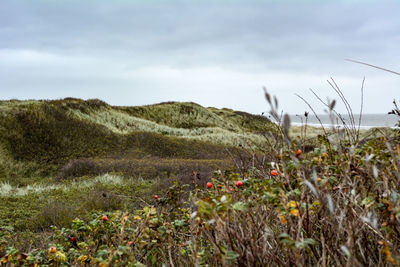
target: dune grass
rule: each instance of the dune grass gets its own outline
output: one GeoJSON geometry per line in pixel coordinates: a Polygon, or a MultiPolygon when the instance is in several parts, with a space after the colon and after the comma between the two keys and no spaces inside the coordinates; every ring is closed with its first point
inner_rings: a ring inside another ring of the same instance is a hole
{"type": "MultiPolygon", "coordinates": [[[[140,109],[141,113],[133,108],[121,108],[117,109],[111,108],[105,108],[87,113],[74,109],[69,110],[70,114],[74,115],[80,119],[90,121],[104,126],[116,133],[121,134],[127,134],[134,131],[139,131],[152,132],[167,135],[210,142],[216,144],[222,144],[236,146],[240,144],[248,146],[259,146],[265,142],[265,139],[261,136],[251,132],[247,132],[237,124],[232,123],[228,120],[217,115],[200,106],[194,104],[178,106],[174,102],[174,106],[179,108],[186,107],[189,111],[184,109],[185,112],[193,112],[192,117],[186,113],[179,114],[183,111],[171,108],[171,104],[156,105],[157,109],[152,106],[147,106],[140,109]],[[158,114],[158,117],[151,116],[150,114],[158,114]],[[139,114],[138,117],[129,114],[139,114]]],[[[264,130],[271,130],[270,121],[264,121],[264,130]]]]}
{"type": "Polygon", "coordinates": [[[226,120],[225,120],[213,112],[195,103],[179,102],[166,102],[163,103],[138,107],[119,107],[118,109],[123,111],[132,116],[155,122],[159,124],[169,126],[175,128],[183,128],[188,129],[208,127],[218,127],[232,131],[241,131],[242,129],[237,125],[226,120]]]}
{"type": "Polygon", "coordinates": [[[96,210],[105,210],[128,209],[141,205],[139,198],[149,199],[149,192],[155,185],[158,180],[147,180],[139,178],[133,179],[126,178],[116,175],[105,174],[93,178],[89,177],[85,177],[74,181],[65,181],[61,183],[41,183],[33,184],[22,187],[13,186],[7,183],[0,183],[0,200],[2,204],[0,207],[0,228],[8,226],[14,228],[16,233],[37,232],[48,231],[51,225],[68,226],[77,217],[84,217],[96,210]]]}
{"type": "Polygon", "coordinates": [[[105,175],[98,176],[92,179],[86,179],[82,181],[74,181],[70,183],[56,184],[55,183],[51,184],[37,184],[33,183],[29,185],[21,187],[13,186],[6,182],[0,183],[0,197],[20,197],[25,196],[31,194],[44,194],[47,192],[57,190],[67,192],[70,190],[84,190],[92,188],[98,185],[119,185],[125,183],[122,177],[117,175],[103,174],[105,175]]]}
{"type": "MultiPolygon", "coordinates": [[[[47,101],[0,101],[0,182],[7,182],[13,185],[27,185],[31,182],[37,182],[56,176],[62,167],[72,160],[85,158],[142,157],[188,158],[201,159],[220,159],[230,157],[225,149],[234,150],[239,146],[244,147],[261,146],[265,141],[264,137],[256,133],[256,129],[248,130],[240,128],[239,119],[245,115],[235,115],[235,123],[229,121],[226,116],[219,116],[213,111],[192,103],[184,103],[162,104],[140,107],[113,107],[99,100],[84,100],[69,98],[66,99],[47,101]],[[189,128],[187,122],[194,122],[189,128]]],[[[269,121],[265,121],[265,129],[269,129],[270,125],[269,121]]]]}

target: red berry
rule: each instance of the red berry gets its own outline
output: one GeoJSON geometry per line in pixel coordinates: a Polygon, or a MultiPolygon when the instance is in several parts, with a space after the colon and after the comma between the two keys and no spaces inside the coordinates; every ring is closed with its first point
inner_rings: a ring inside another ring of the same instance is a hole
{"type": "Polygon", "coordinates": [[[206,184],[207,188],[210,188],[208,189],[212,188],[213,184],[210,182],[209,182],[206,184]]]}
{"type": "Polygon", "coordinates": [[[275,170],[272,170],[271,173],[272,176],[277,176],[278,174],[279,173],[275,170]]]}
{"type": "Polygon", "coordinates": [[[133,243],[133,241],[129,241],[128,244],[130,247],[133,243]]]}
{"type": "Polygon", "coordinates": [[[70,238],[71,242],[75,242],[76,240],[76,238],[74,237],[72,237],[70,238]]]}
{"type": "Polygon", "coordinates": [[[154,199],[157,200],[158,199],[158,195],[154,195],[154,199]]]}
{"type": "Polygon", "coordinates": [[[236,187],[240,187],[244,185],[242,181],[236,181],[235,184],[236,187]]]}
{"type": "Polygon", "coordinates": [[[103,216],[102,217],[102,221],[107,221],[108,219],[109,218],[105,215],[103,216]]]}
{"type": "Polygon", "coordinates": [[[297,157],[301,155],[302,154],[302,150],[300,149],[298,149],[296,153],[296,155],[297,157]]]}
{"type": "Polygon", "coordinates": [[[185,247],[185,243],[183,241],[181,244],[181,247],[185,247]]]}

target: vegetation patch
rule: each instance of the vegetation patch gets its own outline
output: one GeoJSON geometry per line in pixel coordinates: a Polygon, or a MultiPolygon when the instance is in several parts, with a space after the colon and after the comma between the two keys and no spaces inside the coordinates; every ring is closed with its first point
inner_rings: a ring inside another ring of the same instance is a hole
{"type": "MultiPolygon", "coordinates": [[[[72,125],[90,122],[99,133],[109,136],[111,141],[102,154],[85,154],[76,147],[71,152],[80,151],[69,158],[60,153],[57,161],[47,163],[59,167],[51,183],[32,184],[24,187],[6,181],[0,185],[0,239],[0,258],[2,263],[20,265],[127,266],[268,266],[314,265],[329,266],[400,266],[400,174],[400,139],[398,130],[371,130],[361,134],[355,128],[335,129],[307,132],[306,125],[291,131],[287,115],[275,131],[264,132],[267,146],[252,151],[249,147],[233,147],[152,132],[134,131],[119,132],[123,127],[112,128],[120,122],[97,123],[91,119],[77,118],[76,114],[93,114],[112,108],[95,100],[87,110],[84,102],[77,100],[55,102],[53,108],[61,107],[72,120],[72,125]],[[73,107],[75,115],[70,114],[73,107]]],[[[50,132],[55,121],[41,119],[51,115],[57,117],[55,112],[48,112],[40,103],[33,108],[28,105],[22,111],[50,132]]],[[[23,161],[46,164],[44,153],[37,161],[33,158],[18,158],[16,151],[7,146],[11,140],[9,136],[2,141],[5,148],[1,155],[18,163],[23,161]]],[[[39,141],[24,131],[25,124],[4,115],[4,122],[19,126],[14,134],[19,133],[32,144],[39,141]]],[[[223,110],[219,117],[234,115],[255,119],[249,115],[223,110]]],[[[262,130],[255,120],[246,125],[255,131],[262,130]]],[[[121,108],[116,112],[125,112],[129,116],[138,111],[121,108]]],[[[185,110],[194,114],[199,106],[185,110]]],[[[34,136],[45,136],[37,128],[34,136]]],[[[151,112],[141,116],[149,121],[151,112]]],[[[271,103],[271,114],[278,114],[271,103]]],[[[175,107],[176,103],[159,104],[175,107]]],[[[168,128],[178,125],[163,125],[168,128]]],[[[228,123],[234,125],[235,118],[228,123]]]]}
{"type": "MultiPolygon", "coordinates": [[[[95,99],[86,101],[72,98],[67,98],[62,100],[44,101],[0,101],[0,181],[7,182],[13,184],[28,185],[29,181],[36,182],[42,179],[57,175],[63,167],[69,162],[80,159],[117,158],[134,158],[139,159],[145,157],[200,159],[224,159],[230,156],[226,150],[235,151],[243,147],[249,147],[260,146],[265,143],[265,138],[261,135],[254,133],[255,129],[243,130],[239,122],[227,119],[228,116],[218,116],[215,112],[193,103],[170,103],[139,107],[113,107],[102,101],[95,99]],[[191,128],[186,124],[192,122],[191,128]]],[[[269,129],[271,123],[266,120],[265,127],[269,129]]]]}

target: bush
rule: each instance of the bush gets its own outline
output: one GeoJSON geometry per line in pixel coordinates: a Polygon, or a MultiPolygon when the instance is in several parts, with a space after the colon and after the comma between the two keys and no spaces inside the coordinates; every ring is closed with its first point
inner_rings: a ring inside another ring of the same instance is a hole
{"type": "Polygon", "coordinates": [[[57,176],[57,180],[63,180],[71,178],[86,176],[95,176],[104,173],[98,163],[97,163],[92,159],[76,159],[70,161],[61,168],[58,175],[57,176]]]}
{"type": "Polygon", "coordinates": [[[51,226],[66,227],[70,224],[77,214],[76,213],[76,209],[67,203],[57,200],[52,200],[45,204],[36,216],[33,222],[32,228],[36,230],[46,230],[51,226]]]}
{"type": "Polygon", "coordinates": [[[82,208],[87,211],[91,211],[95,210],[106,211],[123,210],[125,206],[124,207],[124,202],[122,200],[123,196],[118,195],[111,191],[107,190],[94,190],[89,193],[82,201],[82,208]]]}
{"type": "Polygon", "coordinates": [[[168,180],[170,178],[175,178],[183,182],[183,181],[191,183],[193,172],[196,172],[199,179],[195,179],[200,182],[208,177],[218,168],[225,169],[231,167],[232,162],[228,160],[211,160],[160,158],[150,157],[152,158],[138,159],[99,159],[95,160],[91,159],[83,159],[73,160],[69,162],[60,169],[57,178],[58,181],[86,176],[94,176],[106,173],[116,173],[121,174],[126,177],[140,177],[148,179],[152,179],[159,178],[168,180]]]}

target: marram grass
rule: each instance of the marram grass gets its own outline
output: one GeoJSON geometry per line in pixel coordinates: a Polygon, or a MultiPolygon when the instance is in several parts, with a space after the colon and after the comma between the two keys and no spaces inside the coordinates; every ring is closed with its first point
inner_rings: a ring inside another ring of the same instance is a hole
{"type": "Polygon", "coordinates": [[[0,183],[0,197],[20,197],[25,196],[29,194],[42,194],[50,191],[59,190],[66,192],[77,189],[85,190],[93,188],[94,186],[105,185],[121,185],[127,182],[126,178],[124,182],[124,178],[118,175],[104,174],[91,179],[86,179],[82,181],[75,181],[70,183],[58,184],[34,184],[28,185],[23,187],[13,186],[6,182],[0,183]]]}
{"type": "MultiPolygon", "coordinates": [[[[173,127],[133,116],[125,112],[109,108],[103,108],[105,109],[95,110],[88,113],[84,113],[80,110],[70,109],[68,113],[83,120],[87,120],[97,124],[103,125],[112,131],[119,134],[127,134],[134,131],[141,131],[150,132],[179,137],[204,141],[219,144],[232,145],[236,146],[240,144],[244,145],[259,146],[265,143],[265,139],[260,135],[242,130],[237,126],[234,126],[234,124],[228,123],[211,112],[208,122],[210,126],[206,127],[184,128],[173,127]]],[[[168,121],[179,121],[181,118],[177,116],[176,117],[170,116],[168,121]]],[[[168,112],[163,114],[167,116],[168,112]]],[[[206,121],[205,117],[202,121],[206,121]]]]}

